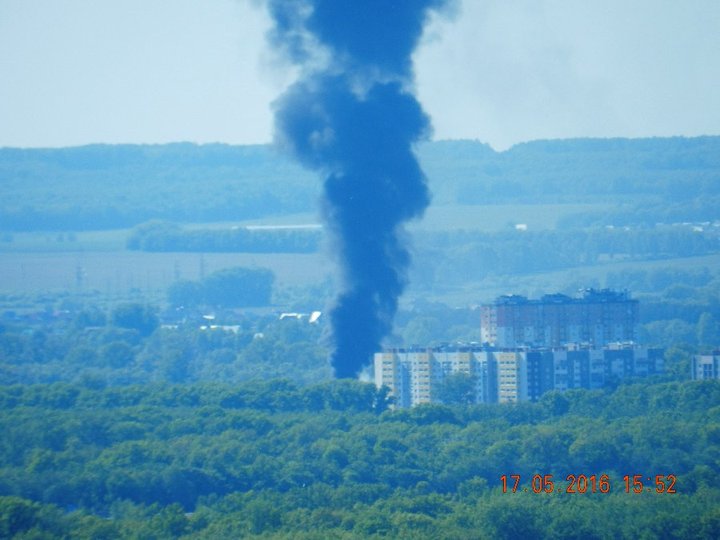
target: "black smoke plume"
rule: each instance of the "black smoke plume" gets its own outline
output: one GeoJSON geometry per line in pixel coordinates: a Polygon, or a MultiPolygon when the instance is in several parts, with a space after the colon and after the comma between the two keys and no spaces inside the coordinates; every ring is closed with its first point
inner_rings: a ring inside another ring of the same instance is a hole
{"type": "Polygon", "coordinates": [[[442,7],[446,0],[268,0],[275,27],[270,37],[301,69],[299,78],[275,104],[276,139],[303,164],[325,175],[323,212],[339,260],[343,287],[330,314],[333,349],[331,360],[337,377],[356,377],[391,330],[399,297],[407,282],[406,273],[411,259],[404,240],[404,222],[422,215],[430,200],[425,178],[413,152],[413,144],[429,135],[430,122],[412,93],[412,53],[420,37],[430,10],[442,7]]]}

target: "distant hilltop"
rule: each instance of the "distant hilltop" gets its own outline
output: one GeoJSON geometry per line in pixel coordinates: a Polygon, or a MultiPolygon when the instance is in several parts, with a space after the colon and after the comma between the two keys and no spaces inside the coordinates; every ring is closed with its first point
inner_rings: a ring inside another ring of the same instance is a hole
{"type": "MultiPolygon", "coordinates": [[[[97,145],[52,149],[0,148],[0,230],[15,231],[42,230],[90,230],[132,227],[152,219],[189,222],[235,221],[315,211],[321,186],[316,175],[304,170],[269,145],[236,146],[221,144],[178,143],[159,145],[97,145]]],[[[624,212],[623,220],[666,221],[712,221],[720,201],[720,136],[707,136],[691,138],[605,139],[542,140],[518,144],[503,152],[496,152],[487,144],[467,140],[430,142],[419,145],[418,154],[433,193],[433,205],[551,204],[572,202],[611,203],[624,212]]],[[[599,216],[587,215],[588,222],[597,221],[599,216]]]]}

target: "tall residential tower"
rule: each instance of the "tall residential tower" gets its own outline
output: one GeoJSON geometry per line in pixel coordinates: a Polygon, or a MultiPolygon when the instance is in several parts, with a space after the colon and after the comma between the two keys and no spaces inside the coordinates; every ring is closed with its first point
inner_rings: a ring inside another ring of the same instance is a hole
{"type": "Polygon", "coordinates": [[[638,301],[630,298],[629,292],[618,292],[607,290],[585,289],[579,299],[560,294],[545,295],[540,300],[531,300],[523,296],[516,295],[500,296],[494,303],[481,306],[481,342],[498,347],[558,347],[574,343],[581,343],[599,347],[612,343],[636,341],[638,319],[638,301]]]}

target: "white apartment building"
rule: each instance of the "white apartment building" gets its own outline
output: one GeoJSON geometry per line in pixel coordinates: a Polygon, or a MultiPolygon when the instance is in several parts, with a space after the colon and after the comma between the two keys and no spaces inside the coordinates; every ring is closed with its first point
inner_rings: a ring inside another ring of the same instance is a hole
{"type": "MultiPolygon", "coordinates": [[[[474,403],[498,403],[534,401],[550,390],[562,391],[573,388],[600,388],[609,383],[635,376],[648,376],[663,371],[663,350],[640,347],[629,344],[614,344],[601,348],[572,346],[549,349],[499,349],[487,347],[458,345],[433,348],[392,349],[376,353],[374,357],[375,385],[388,387],[395,400],[395,406],[401,408],[439,401],[435,392],[451,373],[466,373],[474,378],[474,403]]],[[[713,362],[709,360],[703,360],[701,371],[707,379],[711,375],[718,377],[718,355],[713,362]]]]}

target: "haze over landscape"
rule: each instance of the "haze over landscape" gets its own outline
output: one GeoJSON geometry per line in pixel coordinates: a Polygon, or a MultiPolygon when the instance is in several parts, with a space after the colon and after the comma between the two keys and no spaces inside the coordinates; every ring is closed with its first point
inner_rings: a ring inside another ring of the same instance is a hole
{"type": "Polygon", "coordinates": [[[487,0],[0,0],[0,538],[317,539],[720,538],[720,91],[720,2],[704,0],[487,0]]]}

